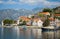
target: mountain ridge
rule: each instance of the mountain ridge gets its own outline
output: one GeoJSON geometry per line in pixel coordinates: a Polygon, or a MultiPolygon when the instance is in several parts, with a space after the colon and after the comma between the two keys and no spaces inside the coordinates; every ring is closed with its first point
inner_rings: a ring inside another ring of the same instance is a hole
{"type": "Polygon", "coordinates": [[[4,10],[0,10],[0,22],[5,19],[10,19],[14,20],[18,19],[19,16],[26,16],[31,15],[36,13],[32,10],[21,9],[17,10],[13,9],[2,9],[4,10]]]}

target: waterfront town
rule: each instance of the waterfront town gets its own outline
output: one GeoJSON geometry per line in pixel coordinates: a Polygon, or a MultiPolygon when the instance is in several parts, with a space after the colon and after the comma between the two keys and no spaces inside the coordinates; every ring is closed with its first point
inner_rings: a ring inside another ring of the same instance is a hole
{"type": "Polygon", "coordinates": [[[21,16],[17,18],[19,19],[12,21],[14,22],[12,24],[9,24],[9,21],[5,21],[9,19],[7,19],[4,21],[3,19],[2,24],[3,27],[4,25],[7,26],[12,26],[10,25],[15,26],[24,26],[22,25],[30,26],[34,26],[45,27],[49,26],[52,27],[53,25],[53,28],[55,24],[57,26],[55,27],[60,27],[60,20],[58,18],[54,18],[54,15],[56,17],[60,17],[60,14],[52,14],[51,16],[50,12],[40,12],[38,13],[33,15],[25,16],[21,16]],[[7,23],[6,24],[6,22],[7,22],[7,23]]]}
{"type": "Polygon", "coordinates": [[[60,0],[0,0],[0,39],[60,39],[60,0]]]}
{"type": "MultiPolygon", "coordinates": [[[[55,15],[56,17],[60,17],[60,14],[53,14],[51,15],[50,12],[39,12],[40,13],[34,14],[34,15],[29,15],[29,16],[20,16],[20,17],[19,16],[17,20],[13,20],[13,21],[12,20],[6,19],[2,21],[2,26],[6,26],[6,27],[3,28],[1,29],[2,30],[2,35],[4,35],[6,38],[4,38],[5,39],[7,38],[8,39],[8,36],[9,38],[17,39],[18,37],[19,39],[47,39],[47,38],[50,39],[51,36],[51,39],[54,39],[55,36],[56,36],[56,38],[60,38],[59,35],[57,35],[57,33],[60,34],[60,32],[57,31],[56,32],[53,31],[55,29],[54,26],[57,27],[60,29],[59,27],[60,27],[60,20],[58,18],[54,18],[55,15]],[[11,28],[7,27],[7,26],[14,26],[14,27],[11,27],[11,28]],[[41,27],[37,29],[35,28],[35,25],[36,27],[41,27]],[[30,26],[34,26],[34,28],[30,26]],[[13,23],[10,23],[10,22],[13,22],[13,23]],[[21,26],[21,28],[19,26],[21,26]],[[40,28],[42,28],[41,30],[40,28]],[[51,32],[50,30],[52,30],[51,32]],[[28,26],[29,26],[29,29],[28,26]],[[5,28],[7,28],[5,29],[5,28]],[[46,30],[48,30],[46,31],[46,30]],[[3,33],[5,33],[3,34],[3,33]],[[14,33],[12,34],[12,33],[14,33]],[[6,30],[6,31],[5,30],[6,30]],[[5,34],[6,33],[6,34],[5,34]],[[10,34],[11,34],[11,35],[10,34]],[[12,36],[13,35],[13,36],[12,36]],[[11,37],[12,36],[12,37],[11,37]],[[16,36],[16,37],[15,37],[16,36]]],[[[3,38],[3,36],[0,37],[3,38]]]]}
{"type": "Polygon", "coordinates": [[[33,26],[42,28],[46,28],[51,29],[49,28],[54,29],[56,27],[58,29],[60,29],[60,14],[59,9],[60,7],[56,7],[56,8],[53,9],[55,10],[47,8],[42,10],[42,12],[39,12],[35,14],[31,14],[30,16],[30,14],[27,16],[19,16],[18,15],[17,20],[5,19],[1,21],[1,25],[4,26],[13,26],[11,27],[16,26],[27,26],[25,27],[30,26],[28,27],[33,26]]]}

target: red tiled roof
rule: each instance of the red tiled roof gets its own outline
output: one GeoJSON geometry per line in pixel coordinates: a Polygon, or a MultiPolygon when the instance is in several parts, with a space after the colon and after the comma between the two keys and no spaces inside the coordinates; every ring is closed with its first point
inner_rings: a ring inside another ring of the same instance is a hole
{"type": "Polygon", "coordinates": [[[24,16],[22,16],[19,18],[25,21],[28,21],[32,19],[29,18],[24,16]]]}
{"type": "Polygon", "coordinates": [[[50,21],[54,21],[55,19],[51,17],[49,19],[50,21]]]}
{"type": "Polygon", "coordinates": [[[37,21],[36,22],[40,19],[33,19],[33,21],[37,21]]]}
{"type": "Polygon", "coordinates": [[[45,15],[50,15],[50,13],[48,12],[39,12],[45,15]]]}
{"type": "Polygon", "coordinates": [[[55,14],[55,16],[60,16],[60,14],[55,14]]]}
{"type": "Polygon", "coordinates": [[[42,19],[38,18],[34,18],[33,21],[37,22],[38,21],[42,19]]]}

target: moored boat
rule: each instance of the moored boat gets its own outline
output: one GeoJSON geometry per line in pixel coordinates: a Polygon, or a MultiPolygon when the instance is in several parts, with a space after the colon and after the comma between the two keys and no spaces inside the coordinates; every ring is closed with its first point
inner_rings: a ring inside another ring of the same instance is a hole
{"type": "Polygon", "coordinates": [[[56,27],[50,26],[48,27],[42,27],[42,31],[51,31],[60,30],[60,27],[56,27]]]}

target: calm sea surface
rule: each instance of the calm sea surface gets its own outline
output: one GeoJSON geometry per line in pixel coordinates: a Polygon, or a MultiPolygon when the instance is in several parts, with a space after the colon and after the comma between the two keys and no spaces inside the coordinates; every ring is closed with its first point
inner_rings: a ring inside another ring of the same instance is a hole
{"type": "Polygon", "coordinates": [[[0,26],[0,39],[60,39],[60,30],[54,31],[45,31],[43,33],[41,29],[23,29],[18,27],[8,28],[1,28],[0,26]]]}

